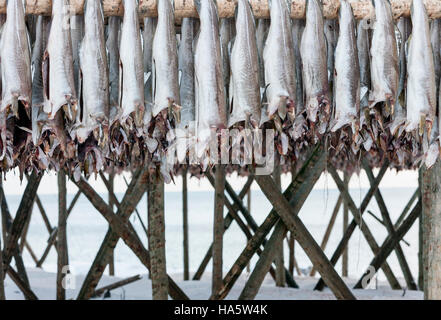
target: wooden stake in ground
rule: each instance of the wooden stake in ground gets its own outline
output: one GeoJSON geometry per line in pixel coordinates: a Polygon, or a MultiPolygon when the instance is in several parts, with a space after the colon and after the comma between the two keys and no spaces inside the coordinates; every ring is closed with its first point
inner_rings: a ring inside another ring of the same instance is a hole
{"type": "MultiPolygon", "coordinates": [[[[112,171],[109,175],[109,180],[108,178],[109,186],[109,191],[108,189],[109,195],[108,200],[110,208],[114,209],[114,207],[113,198],[109,194],[114,192],[114,176],[115,176],[113,172],[112,171]]],[[[114,276],[115,274],[115,263],[114,254],[115,252],[113,251],[110,256],[109,259],[109,274],[110,276],[114,276]]]]}
{"type": "MultiPolygon", "coordinates": [[[[425,271],[424,273],[423,251],[423,237],[424,231],[423,218],[424,214],[422,213],[419,219],[419,232],[418,236],[419,244],[418,242],[419,247],[418,254],[418,286],[420,291],[424,291],[424,277],[425,271]]],[[[422,198],[422,193],[423,187],[422,189],[423,179],[423,168],[420,168],[419,171],[418,181],[419,185],[419,189],[420,191],[418,195],[419,200],[422,204],[423,196],[422,198]]]]}
{"type": "Polygon", "coordinates": [[[56,292],[57,300],[66,300],[66,294],[65,281],[63,281],[67,275],[68,269],[69,269],[67,240],[66,231],[67,210],[66,189],[66,176],[65,172],[61,169],[58,173],[58,222],[57,245],[58,258],[57,261],[57,281],[56,292]]]}
{"type": "MultiPolygon", "coordinates": [[[[4,280],[3,260],[2,250],[2,246],[1,244],[2,242],[0,238],[0,300],[5,300],[4,280]]],[[[1,176],[0,178],[1,180],[1,176]]]]}
{"type": "Polygon", "coordinates": [[[184,280],[189,280],[189,249],[188,226],[188,201],[187,178],[187,168],[185,168],[182,174],[183,184],[182,196],[183,210],[183,258],[184,272],[183,276],[184,280]]]}
{"type": "Polygon", "coordinates": [[[213,231],[213,248],[212,246],[213,254],[212,292],[212,294],[218,292],[222,287],[222,279],[223,275],[222,271],[223,259],[223,237],[224,229],[223,216],[224,200],[225,178],[224,165],[219,164],[215,166],[215,191],[214,208],[213,231]]]}
{"type": "MultiPolygon", "coordinates": [[[[346,247],[343,252],[342,257],[342,276],[344,277],[348,277],[348,248],[346,247]]],[[[347,201],[343,199],[343,233],[344,233],[348,226],[349,215],[347,201]]],[[[350,178],[348,174],[344,172],[344,182],[347,189],[349,188],[349,182],[350,178]]]]}
{"type": "MultiPolygon", "coordinates": [[[[283,241],[284,237],[282,238],[278,239],[274,246],[271,250],[275,250],[275,255],[273,255],[275,261],[276,269],[276,287],[284,287],[286,282],[284,263],[284,250],[283,241]]],[[[279,159],[277,156],[277,162],[274,169],[273,176],[274,181],[280,192],[282,191],[281,182],[281,176],[279,159]]]]}
{"type": "Polygon", "coordinates": [[[441,300],[441,209],[441,160],[438,159],[434,165],[429,169],[424,167],[422,173],[422,184],[421,188],[422,194],[422,212],[423,250],[424,290],[424,298],[431,300],[441,300]]]}
{"type": "Polygon", "coordinates": [[[165,234],[164,207],[164,182],[161,174],[154,171],[151,171],[149,175],[149,179],[147,187],[148,193],[148,239],[150,252],[151,266],[150,270],[152,282],[152,294],[153,300],[168,300],[168,278],[166,270],[165,234]]]}

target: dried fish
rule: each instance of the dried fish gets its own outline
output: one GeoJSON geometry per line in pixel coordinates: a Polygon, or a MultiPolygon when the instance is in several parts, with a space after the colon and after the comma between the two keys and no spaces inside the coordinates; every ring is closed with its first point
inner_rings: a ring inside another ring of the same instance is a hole
{"type": "Polygon", "coordinates": [[[124,8],[124,15],[121,30],[120,53],[120,69],[119,73],[120,81],[120,103],[121,109],[120,122],[127,131],[133,130],[135,125],[138,128],[143,128],[143,125],[148,125],[143,121],[145,109],[144,104],[144,77],[143,66],[142,47],[138,13],[138,0],[123,0],[124,8]]]}
{"type": "Polygon", "coordinates": [[[263,88],[265,87],[265,77],[264,70],[263,55],[263,51],[267,36],[270,24],[270,20],[268,19],[258,19],[256,31],[256,38],[257,48],[259,60],[259,79],[260,87],[263,88]]]}
{"type": "Polygon", "coordinates": [[[383,114],[387,116],[392,113],[395,102],[398,89],[399,74],[398,63],[398,57],[396,41],[394,24],[391,6],[388,0],[374,0],[376,18],[372,40],[371,49],[371,74],[372,90],[369,96],[369,100],[371,108],[380,102],[385,102],[385,108],[383,114]]]}
{"type": "Polygon", "coordinates": [[[231,42],[235,36],[236,31],[235,28],[235,23],[234,18],[224,18],[220,20],[220,29],[219,29],[221,45],[222,65],[224,82],[226,90],[228,91],[230,79],[231,72],[230,67],[230,62],[231,42]]]}
{"type": "MultiPolygon", "coordinates": [[[[147,117],[151,115],[153,105],[152,80],[152,54],[153,40],[156,28],[157,20],[156,18],[144,18],[143,44],[143,53],[144,75],[144,97],[145,101],[146,113],[147,117]]],[[[145,123],[146,122],[148,123],[149,119],[146,119],[145,123]]]]}
{"type": "Polygon", "coordinates": [[[45,102],[44,111],[49,114],[49,118],[53,119],[58,111],[62,107],[68,120],[74,121],[76,117],[77,105],[77,99],[74,82],[74,76],[72,47],[70,29],[70,17],[67,9],[69,4],[67,0],[60,0],[54,2],[52,6],[52,19],[51,28],[48,41],[48,45],[43,60],[43,81],[45,97],[45,102]]]}
{"type": "Polygon", "coordinates": [[[100,1],[89,1],[86,2],[84,15],[85,25],[85,29],[84,37],[81,43],[80,52],[81,87],[80,106],[81,110],[79,122],[76,129],[76,137],[80,143],[84,143],[91,133],[93,132],[95,139],[101,142],[107,140],[109,103],[109,85],[107,57],[104,34],[104,18],[102,6],[100,1]]]}
{"type": "Polygon", "coordinates": [[[433,55],[430,37],[429,20],[422,0],[414,0],[411,9],[411,17],[413,26],[413,30],[409,45],[408,54],[407,100],[407,122],[406,131],[409,132],[419,129],[419,135],[422,136],[425,130],[425,124],[427,127],[427,136],[430,137],[430,131],[432,127],[436,112],[436,96],[435,73],[433,55]]]}
{"type": "Polygon", "coordinates": [[[330,108],[329,89],[327,69],[327,49],[324,31],[323,15],[321,6],[317,0],[308,0],[306,7],[306,24],[303,32],[300,49],[301,51],[303,77],[302,78],[306,102],[307,117],[313,123],[317,121],[317,113],[321,116],[319,133],[323,134],[326,128],[327,121],[330,114],[330,108]]]}
{"type": "Polygon", "coordinates": [[[163,110],[171,110],[179,122],[179,110],[180,106],[179,91],[177,47],[176,35],[174,25],[173,4],[168,0],[158,0],[158,20],[156,30],[153,41],[152,56],[153,89],[154,103],[151,116],[155,117],[163,110]]]}
{"type": "Polygon", "coordinates": [[[290,118],[294,119],[296,111],[296,92],[295,61],[291,30],[291,24],[288,5],[285,0],[270,0],[270,12],[271,22],[263,53],[265,70],[266,95],[268,102],[267,110],[269,118],[273,118],[277,111],[279,117],[283,120],[289,112],[290,118]]]}
{"type": "Polygon", "coordinates": [[[209,143],[212,131],[219,129],[226,128],[227,124],[225,87],[224,86],[222,68],[221,48],[219,34],[219,24],[217,8],[213,0],[195,0],[200,19],[200,28],[194,50],[195,54],[195,79],[196,101],[196,126],[198,143],[197,150],[197,154],[199,158],[203,156],[209,143]]]}
{"type": "Polygon", "coordinates": [[[0,42],[0,56],[2,63],[1,75],[2,79],[2,94],[1,111],[10,110],[17,118],[19,114],[19,102],[26,108],[26,112],[30,117],[30,109],[32,89],[30,46],[25,21],[23,1],[7,1],[7,18],[3,30],[0,42]]]}
{"type": "Polygon", "coordinates": [[[178,160],[181,164],[184,160],[191,142],[195,134],[195,97],[194,66],[193,43],[196,33],[196,20],[193,18],[185,18],[182,20],[181,31],[181,39],[179,47],[178,61],[180,76],[180,90],[181,112],[181,120],[177,125],[177,151],[178,160]]]}
{"type": "Polygon", "coordinates": [[[360,96],[360,72],[358,58],[357,46],[355,32],[356,30],[355,21],[350,3],[346,0],[342,0],[340,5],[339,20],[340,32],[335,53],[335,71],[334,75],[336,98],[336,111],[334,123],[332,127],[332,133],[347,125],[351,125],[353,134],[357,134],[359,128],[360,96]]]}
{"type": "Polygon", "coordinates": [[[121,17],[113,16],[109,17],[108,21],[106,45],[108,54],[107,58],[109,67],[109,125],[112,125],[116,119],[120,109],[119,102],[119,63],[120,59],[119,54],[119,37],[120,33],[121,17]]]}
{"type": "Polygon", "coordinates": [[[80,50],[80,44],[84,36],[84,28],[85,30],[84,21],[84,15],[75,15],[71,17],[71,31],[72,51],[74,71],[74,76],[75,90],[79,95],[79,89],[80,67],[80,58],[79,54],[80,50]]]}
{"type": "Polygon", "coordinates": [[[435,81],[437,88],[437,93],[439,92],[439,88],[438,86],[440,81],[441,75],[441,19],[436,19],[432,21],[431,26],[430,32],[431,34],[431,41],[434,59],[435,76],[435,81]]]}
{"type": "Polygon", "coordinates": [[[230,113],[228,123],[229,128],[240,122],[245,121],[245,126],[248,127],[258,128],[260,124],[261,107],[260,98],[260,92],[258,72],[258,63],[257,46],[254,19],[251,7],[247,0],[239,0],[236,19],[236,32],[237,32],[231,52],[231,83],[229,95],[230,95],[230,113]]]}

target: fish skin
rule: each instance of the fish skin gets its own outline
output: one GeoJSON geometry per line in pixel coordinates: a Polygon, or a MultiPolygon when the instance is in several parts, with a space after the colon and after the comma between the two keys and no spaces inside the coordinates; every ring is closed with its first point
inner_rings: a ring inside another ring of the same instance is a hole
{"type": "Polygon", "coordinates": [[[264,72],[263,55],[263,51],[266,40],[266,39],[270,24],[270,20],[268,19],[258,19],[256,31],[256,38],[257,48],[259,60],[259,79],[260,87],[263,88],[265,87],[265,76],[264,72]]]}
{"type": "MultiPolygon", "coordinates": [[[[72,51],[74,71],[74,75],[75,91],[79,96],[79,89],[80,67],[80,59],[79,54],[80,48],[80,44],[84,36],[85,25],[84,24],[84,15],[75,15],[71,17],[71,31],[72,51]]],[[[87,3],[88,1],[84,2],[87,3]]]]}
{"type": "Polygon", "coordinates": [[[183,18],[181,26],[181,38],[178,53],[178,64],[180,75],[180,90],[181,112],[181,120],[176,126],[178,130],[176,134],[177,138],[177,152],[178,160],[181,164],[185,159],[190,142],[189,139],[193,139],[195,134],[195,87],[194,66],[193,43],[196,35],[197,25],[197,20],[193,18],[183,18]]]}
{"type": "Polygon", "coordinates": [[[195,0],[200,19],[200,27],[196,43],[194,49],[196,103],[196,125],[198,144],[198,156],[201,157],[209,142],[212,129],[213,130],[226,128],[227,124],[225,89],[223,79],[221,49],[219,33],[219,21],[217,8],[213,0],[195,0]]]}
{"type": "Polygon", "coordinates": [[[98,128],[108,127],[109,100],[109,82],[107,56],[104,33],[104,18],[103,9],[100,1],[96,0],[88,0],[85,5],[84,14],[85,27],[84,30],[84,37],[81,43],[79,55],[80,60],[81,80],[81,100],[82,118],[76,130],[76,136],[79,142],[83,143],[94,130],[98,128]]]}
{"type": "Polygon", "coordinates": [[[75,88],[72,46],[70,28],[70,19],[68,9],[69,4],[67,0],[54,1],[52,7],[52,18],[51,29],[45,54],[43,60],[43,79],[45,95],[45,102],[44,111],[49,114],[49,119],[54,119],[56,113],[63,107],[65,107],[65,114],[70,121],[74,121],[76,117],[77,99],[75,88]]]}
{"type": "Polygon", "coordinates": [[[431,24],[430,32],[431,34],[431,41],[434,59],[435,76],[435,82],[437,86],[437,93],[439,92],[439,88],[438,86],[441,76],[441,19],[434,19],[431,24]]]}
{"type": "Polygon", "coordinates": [[[158,0],[158,20],[153,41],[152,56],[153,89],[154,103],[152,111],[153,118],[156,117],[161,111],[166,110],[175,106],[180,105],[179,92],[178,67],[177,42],[174,24],[174,19],[173,6],[170,0],[158,0]]]}
{"type": "Polygon", "coordinates": [[[236,21],[236,35],[231,52],[231,82],[232,80],[230,95],[230,113],[228,123],[228,128],[241,121],[249,121],[249,125],[254,128],[258,128],[260,123],[261,109],[258,67],[258,56],[257,49],[256,32],[253,14],[248,0],[239,0],[238,3],[236,21]]]}
{"type": "Polygon", "coordinates": [[[291,117],[295,118],[296,106],[296,92],[295,61],[291,30],[291,24],[288,5],[285,0],[270,0],[270,12],[271,22],[263,53],[265,72],[266,94],[268,103],[267,108],[268,117],[272,118],[277,112],[281,119],[285,119],[287,112],[287,105],[291,113],[291,117]]]}
{"type": "Polygon", "coordinates": [[[372,38],[371,47],[371,80],[372,90],[369,96],[370,108],[381,102],[388,102],[390,106],[394,106],[398,89],[399,76],[398,57],[395,33],[394,24],[391,6],[388,0],[374,0],[376,19],[374,26],[375,26],[372,38]]]}
{"type": "Polygon", "coordinates": [[[327,48],[327,59],[328,73],[328,77],[330,85],[333,81],[334,67],[334,60],[335,48],[337,43],[338,37],[338,19],[324,19],[324,31],[326,40],[327,48]]]}
{"type": "Polygon", "coordinates": [[[106,44],[108,54],[107,58],[109,67],[109,123],[111,126],[116,119],[120,111],[119,100],[119,62],[120,58],[119,53],[119,40],[120,34],[121,18],[116,16],[108,17],[108,26],[106,44]]]}
{"type": "Polygon", "coordinates": [[[425,123],[420,123],[423,119],[427,124],[428,137],[435,117],[436,109],[436,96],[435,73],[433,55],[430,39],[430,30],[428,17],[422,0],[414,0],[411,9],[411,16],[413,28],[412,37],[410,40],[408,51],[408,66],[407,89],[407,120],[406,131],[409,132],[419,129],[420,136],[425,131],[420,125],[425,123]]]}
{"type": "Polygon", "coordinates": [[[361,111],[360,115],[361,121],[362,126],[365,120],[366,120],[364,110],[369,107],[368,94],[371,87],[370,68],[370,43],[369,28],[366,24],[366,20],[362,20],[358,22],[357,29],[357,42],[358,58],[360,70],[360,107],[361,111]]]}
{"type": "Polygon", "coordinates": [[[143,54],[144,76],[144,97],[146,110],[146,114],[149,116],[152,111],[153,102],[152,83],[152,50],[153,40],[156,28],[157,20],[156,18],[144,18],[143,43],[143,54]]]}
{"type": "Polygon", "coordinates": [[[18,115],[18,100],[22,103],[30,116],[30,110],[32,91],[31,63],[29,39],[25,22],[25,17],[23,1],[7,1],[7,16],[0,41],[0,56],[2,63],[1,73],[2,81],[2,94],[1,111],[10,110],[16,115],[18,115]]]}
{"type": "Polygon", "coordinates": [[[231,72],[230,57],[231,46],[231,42],[234,38],[236,33],[235,26],[235,18],[224,18],[220,20],[220,29],[219,31],[220,35],[221,47],[222,63],[224,83],[227,91],[229,87],[229,85],[231,72]]]}
{"type": "Polygon", "coordinates": [[[339,92],[335,96],[336,104],[335,123],[330,131],[334,132],[346,125],[351,125],[354,134],[358,131],[358,126],[357,121],[360,110],[360,74],[356,38],[355,34],[356,30],[355,21],[350,3],[346,0],[342,0],[340,8],[339,19],[340,32],[335,53],[335,71],[334,75],[335,87],[335,92],[339,92]]]}
{"type": "Polygon", "coordinates": [[[120,100],[121,112],[120,119],[121,123],[126,124],[129,117],[131,117],[136,127],[141,128],[146,125],[144,117],[145,110],[144,101],[144,79],[143,64],[142,47],[138,13],[138,0],[123,0],[124,10],[124,15],[121,29],[120,50],[120,69],[119,73],[120,83],[120,100]]]}
{"type": "Polygon", "coordinates": [[[43,126],[44,126],[48,119],[48,115],[43,110],[45,100],[44,97],[44,93],[42,71],[42,62],[45,49],[47,44],[51,21],[50,17],[40,16],[37,19],[35,31],[36,35],[33,48],[31,61],[32,79],[32,133],[34,145],[37,145],[41,135],[43,126]]]}
{"type": "Polygon", "coordinates": [[[302,37],[300,48],[302,61],[302,78],[306,102],[306,109],[308,119],[313,122],[317,122],[317,114],[319,110],[323,110],[325,114],[329,114],[330,110],[329,87],[327,69],[327,48],[324,31],[324,26],[323,15],[321,7],[317,0],[307,0],[306,7],[306,22],[302,37]]]}

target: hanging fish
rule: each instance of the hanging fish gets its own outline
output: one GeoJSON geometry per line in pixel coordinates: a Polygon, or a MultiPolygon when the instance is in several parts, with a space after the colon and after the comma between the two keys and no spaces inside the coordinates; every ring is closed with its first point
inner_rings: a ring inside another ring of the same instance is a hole
{"type": "Polygon", "coordinates": [[[325,130],[330,113],[330,108],[329,89],[327,67],[327,49],[324,31],[323,15],[321,6],[317,0],[308,0],[306,4],[306,23],[301,42],[302,75],[303,86],[306,99],[305,105],[308,119],[314,124],[317,120],[317,115],[319,112],[320,122],[319,134],[323,134],[325,130]]]}
{"type": "Polygon", "coordinates": [[[438,94],[439,87],[438,87],[441,76],[441,19],[436,19],[432,21],[431,26],[430,32],[431,34],[431,42],[433,53],[434,59],[435,77],[435,81],[437,88],[437,92],[438,94]]]}
{"type": "Polygon", "coordinates": [[[36,33],[36,37],[34,43],[31,60],[32,80],[32,132],[34,145],[38,145],[42,132],[42,128],[47,124],[48,116],[43,110],[45,100],[44,97],[44,93],[42,73],[42,62],[44,53],[47,43],[50,27],[50,17],[45,17],[41,15],[37,18],[35,33],[36,33]]]}
{"type": "Polygon", "coordinates": [[[244,121],[246,127],[258,128],[260,123],[261,108],[258,69],[258,63],[257,46],[254,19],[251,7],[247,0],[239,0],[238,3],[236,19],[236,35],[231,52],[231,76],[230,103],[230,113],[228,123],[228,127],[232,127],[239,122],[244,121]]]}
{"type": "Polygon", "coordinates": [[[107,36],[106,45],[108,54],[107,58],[109,67],[109,125],[112,125],[116,119],[120,109],[119,102],[119,63],[120,59],[119,54],[119,37],[120,33],[121,17],[113,16],[108,18],[107,36]]]}
{"type": "Polygon", "coordinates": [[[30,117],[30,109],[32,89],[30,46],[25,21],[23,1],[7,1],[7,17],[4,25],[0,43],[0,57],[2,64],[1,72],[2,82],[2,94],[1,111],[11,111],[17,118],[19,115],[19,103],[24,106],[29,117],[30,117]]]}
{"type": "Polygon", "coordinates": [[[269,0],[271,22],[263,53],[265,72],[266,93],[267,101],[267,112],[269,117],[273,118],[277,112],[279,117],[284,120],[288,112],[292,121],[295,117],[296,111],[296,90],[295,63],[294,50],[291,31],[291,25],[289,9],[286,0],[269,0]]]}
{"type": "Polygon", "coordinates": [[[235,28],[235,23],[234,18],[224,18],[220,20],[220,31],[219,29],[221,45],[222,64],[224,83],[226,90],[228,90],[229,86],[231,72],[230,59],[231,46],[231,42],[235,36],[236,31],[235,28]]]}
{"type": "Polygon", "coordinates": [[[352,126],[352,133],[356,135],[359,128],[358,117],[360,110],[360,72],[356,39],[355,33],[356,31],[355,21],[350,3],[346,0],[342,0],[339,15],[339,23],[340,31],[335,53],[335,73],[334,71],[336,110],[334,124],[332,128],[332,133],[347,125],[352,126]]]}
{"type": "Polygon", "coordinates": [[[72,51],[74,71],[74,75],[75,91],[79,96],[79,89],[80,67],[80,59],[79,55],[80,49],[80,44],[84,36],[84,15],[75,15],[71,17],[71,31],[72,51]]]}
{"type": "MultiPolygon", "coordinates": [[[[152,82],[152,52],[153,40],[156,28],[157,20],[156,18],[144,18],[143,44],[143,53],[144,75],[144,95],[146,111],[145,115],[147,118],[152,116],[151,115],[153,103],[152,82]]],[[[145,122],[148,123],[149,119],[145,119],[145,122]]]]}
{"type": "MultiPolygon", "coordinates": [[[[177,122],[179,122],[179,111],[180,107],[178,71],[178,63],[176,35],[174,25],[174,16],[172,3],[168,0],[158,0],[158,19],[155,33],[153,41],[152,54],[152,67],[153,79],[152,77],[154,103],[151,116],[155,117],[163,111],[170,111],[174,116],[177,122]]],[[[167,113],[162,113],[164,118],[167,116],[167,113]]]]}
{"type": "Polygon", "coordinates": [[[129,132],[134,126],[141,128],[148,123],[144,123],[144,114],[145,110],[144,103],[144,77],[143,66],[142,47],[138,13],[138,0],[123,0],[124,10],[124,14],[120,38],[120,69],[119,73],[120,83],[120,103],[121,109],[120,122],[129,132]]]}
{"type": "Polygon", "coordinates": [[[109,85],[107,57],[104,34],[104,16],[102,6],[100,1],[93,0],[93,1],[88,0],[85,5],[84,14],[85,27],[84,30],[84,37],[82,41],[79,54],[80,59],[81,81],[80,94],[81,109],[79,121],[76,131],[76,137],[80,143],[84,143],[92,132],[97,141],[101,144],[107,140],[109,103],[109,85]]]}
{"type": "Polygon", "coordinates": [[[324,31],[326,40],[327,48],[327,58],[328,76],[329,82],[331,86],[333,81],[334,67],[334,60],[335,48],[337,43],[338,37],[338,23],[337,19],[325,19],[324,24],[324,31]]]}
{"type": "Polygon", "coordinates": [[[369,91],[371,87],[370,70],[370,26],[366,20],[360,20],[357,26],[357,42],[358,58],[360,70],[360,125],[363,126],[366,121],[370,121],[370,116],[368,96],[369,91]]]}
{"type": "Polygon", "coordinates": [[[45,97],[45,101],[44,111],[49,114],[49,119],[54,119],[56,113],[62,108],[68,120],[74,121],[76,117],[77,105],[77,99],[74,82],[74,76],[72,47],[70,29],[70,20],[69,13],[66,9],[69,4],[67,0],[53,1],[52,10],[52,22],[46,51],[43,60],[43,81],[45,97]]]}
{"type": "Polygon", "coordinates": [[[259,60],[259,79],[260,87],[263,88],[265,87],[265,76],[264,71],[263,56],[263,52],[270,24],[270,20],[268,19],[258,19],[256,31],[256,38],[257,48],[259,60]]]}
{"type": "Polygon", "coordinates": [[[372,39],[371,48],[371,78],[372,90],[369,96],[369,101],[371,108],[380,102],[385,102],[385,109],[383,115],[388,115],[393,113],[393,107],[395,103],[398,87],[399,76],[398,57],[393,16],[391,6],[388,0],[373,0],[376,17],[372,39]]]}
{"type": "Polygon", "coordinates": [[[193,43],[196,33],[196,20],[193,18],[183,18],[181,26],[181,39],[179,47],[178,57],[180,77],[180,90],[181,112],[181,121],[177,125],[177,152],[178,160],[181,164],[186,157],[188,146],[195,134],[195,99],[194,66],[193,43]]]}
{"type": "Polygon", "coordinates": [[[226,128],[227,124],[225,88],[223,80],[221,50],[219,31],[219,24],[217,8],[213,0],[195,0],[200,19],[200,29],[194,49],[195,55],[195,73],[197,137],[198,141],[197,152],[198,157],[201,158],[205,152],[210,141],[211,136],[211,132],[220,129],[226,128]]]}
{"type": "Polygon", "coordinates": [[[414,0],[411,9],[411,17],[413,26],[413,30],[408,49],[408,66],[407,89],[407,122],[406,131],[410,132],[418,129],[420,137],[423,135],[425,126],[427,126],[427,136],[430,137],[430,133],[436,113],[436,95],[435,74],[433,54],[430,39],[429,21],[424,4],[422,0],[414,0]]]}
{"type": "Polygon", "coordinates": [[[400,74],[398,91],[397,96],[398,96],[397,100],[395,104],[394,113],[392,117],[392,122],[390,126],[391,133],[395,136],[398,136],[402,133],[399,131],[404,131],[404,126],[406,122],[406,112],[405,108],[406,104],[406,91],[405,93],[407,74],[407,68],[406,45],[408,40],[411,33],[412,26],[410,18],[405,18],[403,17],[398,20],[397,26],[400,33],[399,60],[399,66],[400,74]]]}

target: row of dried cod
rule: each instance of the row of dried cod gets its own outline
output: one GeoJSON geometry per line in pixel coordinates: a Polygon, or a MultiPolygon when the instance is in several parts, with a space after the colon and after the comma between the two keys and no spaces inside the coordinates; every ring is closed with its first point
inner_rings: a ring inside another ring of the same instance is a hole
{"type": "MultiPolygon", "coordinates": [[[[235,18],[219,19],[214,0],[195,0],[200,19],[184,18],[176,37],[172,1],[158,0],[158,18],[145,18],[142,30],[137,12],[138,0],[124,0],[124,16],[104,18],[101,0],[86,0],[84,16],[69,16],[68,0],[53,1],[52,17],[25,16],[22,0],[8,0],[7,14],[1,17],[0,62],[1,66],[0,151],[3,171],[18,166],[21,171],[65,168],[76,177],[100,170],[131,168],[148,163],[158,164],[165,176],[180,166],[171,167],[165,160],[177,151],[177,163],[187,164],[189,148],[197,145],[195,172],[210,167],[209,147],[211,137],[228,128],[243,130],[273,129],[276,133],[274,143],[283,169],[302,161],[310,146],[320,142],[328,148],[330,160],[337,168],[349,171],[357,170],[361,157],[366,157],[376,167],[387,158],[393,167],[400,169],[415,168],[424,163],[430,167],[439,155],[439,88],[441,69],[441,20],[429,20],[422,0],[413,0],[411,17],[394,22],[389,0],[374,0],[376,19],[355,22],[349,1],[342,0],[338,20],[324,20],[319,0],[307,0],[306,20],[291,20],[287,0],[270,0],[270,18],[255,21],[248,0],[238,0],[235,18]]],[[[247,170],[233,165],[228,170],[247,170]]]]}

